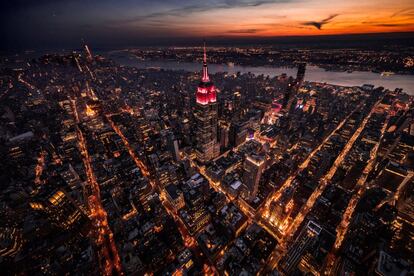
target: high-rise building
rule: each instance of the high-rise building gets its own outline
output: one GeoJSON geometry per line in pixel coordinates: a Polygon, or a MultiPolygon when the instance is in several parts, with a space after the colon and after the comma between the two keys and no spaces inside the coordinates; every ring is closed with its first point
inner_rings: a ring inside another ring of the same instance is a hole
{"type": "Polygon", "coordinates": [[[289,112],[291,109],[296,98],[297,89],[296,82],[291,76],[288,80],[288,82],[284,97],[282,106],[285,111],[289,112]]]}
{"type": "Polygon", "coordinates": [[[238,121],[233,121],[230,126],[229,133],[229,143],[233,146],[238,146],[244,142],[245,142],[248,137],[249,133],[249,128],[250,126],[249,121],[245,120],[241,121],[237,120],[238,121]]]}
{"type": "Polygon", "coordinates": [[[72,199],[67,193],[60,189],[51,189],[43,192],[36,196],[36,199],[30,202],[30,207],[34,210],[44,214],[50,222],[56,226],[66,230],[85,226],[89,221],[88,217],[72,199]]]}
{"type": "Polygon", "coordinates": [[[300,86],[302,83],[303,82],[306,70],[306,63],[299,63],[298,66],[298,68],[296,80],[298,86],[300,86]]]}
{"type": "Polygon", "coordinates": [[[230,127],[228,122],[224,121],[220,121],[219,125],[219,129],[220,145],[222,150],[224,150],[228,148],[229,144],[229,137],[230,127]]]}
{"type": "Polygon", "coordinates": [[[88,46],[88,45],[85,44],[84,46],[84,50],[86,58],[88,62],[92,62],[93,61],[93,57],[91,52],[88,46]]]}
{"type": "Polygon", "coordinates": [[[248,155],[243,165],[244,170],[243,179],[244,185],[246,186],[248,194],[250,199],[254,199],[257,196],[258,188],[261,176],[265,167],[265,160],[264,156],[260,155],[255,155],[251,154],[253,155],[248,155]]]}
{"type": "Polygon", "coordinates": [[[309,221],[306,226],[303,227],[300,233],[286,255],[281,261],[281,267],[283,271],[288,275],[293,274],[297,269],[298,264],[307,251],[314,243],[318,241],[318,238],[323,228],[313,221],[309,221]]]}
{"type": "Polygon", "coordinates": [[[238,91],[233,94],[233,103],[232,107],[233,113],[233,117],[238,118],[239,118],[241,113],[242,97],[240,92],[238,91]]]}
{"type": "Polygon", "coordinates": [[[208,73],[207,60],[205,46],[204,47],[204,53],[202,73],[202,79],[198,86],[196,94],[196,107],[195,111],[196,127],[196,158],[201,163],[205,163],[218,156],[220,152],[220,146],[217,140],[217,125],[218,115],[216,97],[216,89],[209,77],[208,73]]]}
{"type": "Polygon", "coordinates": [[[174,136],[175,135],[171,134],[168,137],[168,147],[171,153],[172,154],[175,161],[180,161],[180,155],[178,141],[174,136]]]}
{"type": "Polygon", "coordinates": [[[285,111],[290,112],[295,106],[296,95],[299,88],[302,84],[304,79],[306,68],[306,63],[299,63],[298,65],[298,69],[296,79],[293,79],[291,76],[288,80],[288,83],[283,102],[283,108],[285,111]]]}

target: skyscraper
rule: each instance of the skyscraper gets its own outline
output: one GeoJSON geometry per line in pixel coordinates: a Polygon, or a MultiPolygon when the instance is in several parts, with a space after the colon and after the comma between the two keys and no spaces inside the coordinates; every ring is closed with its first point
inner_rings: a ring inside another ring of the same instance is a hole
{"type": "Polygon", "coordinates": [[[180,155],[178,141],[171,132],[168,137],[168,147],[171,153],[172,154],[175,161],[180,161],[180,155]]]}
{"type": "Polygon", "coordinates": [[[306,226],[303,227],[300,233],[286,255],[281,261],[281,267],[284,272],[288,275],[293,274],[296,270],[299,263],[301,259],[305,253],[313,244],[317,242],[319,236],[323,228],[313,221],[309,221],[306,226]]]}
{"type": "Polygon", "coordinates": [[[306,70],[306,63],[299,63],[298,66],[298,68],[296,80],[298,86],[300,86],[302,83],[303,82],[306,70]]]}
{"type": "Polygon", "coordinates": [[[224,151],[229,145],[229,135],[230,129],[229,122],[228,124],[225,120],[219,122],[219,127],[220,145],[222,150],[224,151]]]}
{"type": "Polygon", "coordinates": [[[283,102],[283,109],[288,112],[291,110],[292,106],[293,103],[296,98],[296,94],[297,90],[296,82],[291,76],[288,81],[288,85],[286,90],[283,102]]]}
{"type": "Polygon", "coordinates": [[[30,203],[30,207],[34,210],[44,214],[51,223],[58,227],[66,230],[70,229],[74,229],[76,227],[82,227],[89,222],[89,218],[79,207],[67,193],[60,189],[46,189],[43,191],[30,203]]]}
{"type": "Polygon", "coordinates": [[[254,199],[257,196],[258,188],[261,176],[265,166],[265,160],[264,156],[258,155],[249,155],[244,162],[243,166],[244,170],[243,179],[244,185],[246,186],[249,196],[250,199],[254,199]]]}
{"type": "Polygon", "coordinates": [[[288,85],[286,90],[285,97],[283,105],[283,109],[288,112],[292,111],[291,110],[294,106],[293,104],[296,99],[296,95],[298,91],[298,90],[302,84],[304,79],[306,68],[306,63],[299,63],[298,66],[297,76],[295,80],[294,79],[290,77],[288,81],[288,85]]]}
{"type": "Polygon", "coordinates": [[[93,56],[88,46],[88,45],[85,44],[84,46],[84,50],[86,58],[86,59],[88,62],[92,62],[93,60],[93,56]]]}
{"type": "Polygon", "coordinates": [[[204,47],[204,53],[202,73],[202,79],[198,86],[196,94],[196,107],[195,111],[196,129],[196,158],[201,163],[205,163],[219,155],[220,150],[220,146],[217,141],[217,121],[218,115],[216,99],[216,89],[209,77],[208,72],[206,52],[205,45],[204,47]]]}

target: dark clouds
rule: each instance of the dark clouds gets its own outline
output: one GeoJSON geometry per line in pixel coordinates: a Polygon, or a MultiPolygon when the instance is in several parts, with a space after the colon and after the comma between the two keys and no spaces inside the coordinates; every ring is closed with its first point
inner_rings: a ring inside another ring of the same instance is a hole
{"type": "Polygon", "coordinates": [[[138,45],[161,41],[177,41],[183,38],[197,38],[209,36],[246,37],[250,36],[291,35],[308,35],[332,33],[346,33],[355,26],[362,27],[376,31],[381,28],[388,30],[412,26],[406,22],[414,22],[406,19],[412,17],[414,12],[412,5],[394,5],[393,0],[368,0],[373,7],[383,7],[382,15],[378,16],[369,10],[370,15],[356,15],[352,13],[359,2],[363,2],[366,10],[366,2],[358,0],[347,0],[338,5],[331,3],[332,11],[328,10],[323,1],[315,0],[119,0],[0,0],[0,48],[12,49],[19,48],[73,48],[80,45],[82,39],[96,46],[121,47],[138,45]],[[387,6],[379,5],[377,1],[390,1],[387,6]],[[341,13],[341,22],[336,22],[336,18],[341,13]],[[327,25],[334,21],[339,24],[327,25]],[[362,21],[373,21],[367,24],[362,21]]]}
{"type": "Polygon", "coordinates": [[[0,2],[0,21],[1,25],[0,34],[2,38],[1,48],[33,47],[37,48],[58,47],[65,45],[72,47],[83,40],[91,41],[101,44],[111,45],[116,44],[127,44],[146,40],[146,38],[180,36],[180,29],[173,30],[169,20],[172,17],[179,18],[202,12],[239,8],[257,7],[268,4],[289,2],[298,0],[171,0],[8,0],[0,2]]]}
{"type": "Polygon", "coordinates": [[[256,7],[268,4],[277,3],[286,3],[296,1],[294,0],[227,0],[205,1],[192,1],[197,3],[192,4],[188,4],[188,1],[183,1],[181,7],[169,9],[164,10],[143,15],[140,15],[129,18],[117,20],[117,23],[132,23],[154,18],[157,19],[164,17],[170,16],[177,17],[187,16],[194,13],[203,12],[207,12],[212,10],[216,10],[237,8],[241,8],[256,7]]]}
{"type": "Polygon", "coordinates": [[[384,27],[401,27],[414,26],[414,24],[412,23],[378,23],[374,24],[370,24],[373,26],[384,27]]]}
{"type": "Polygon", "coordinates": [[[263,31],[263,29],[240,29],[236,30],[231,30],[226,33],[235,34],[252,34],[257,33],[263,31]]]}

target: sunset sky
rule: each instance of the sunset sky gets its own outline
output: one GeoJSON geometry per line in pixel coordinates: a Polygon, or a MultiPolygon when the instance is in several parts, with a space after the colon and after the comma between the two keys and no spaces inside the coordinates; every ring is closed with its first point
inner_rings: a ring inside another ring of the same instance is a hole
{"type": "Polygon", "coordinates": [[[1,35],[5,40],[7,47],[26,45],[36,47],[77,43],[83,39],[89,41],[112,44],[127,44],[158,38],[232,36],[281,36],[341,34],[414,31],[414,0],[345,0],[339,1],[315,0],[165,0],[53,0],[15,0],[1,4],[0,19],[2,24],[1,35]]]}

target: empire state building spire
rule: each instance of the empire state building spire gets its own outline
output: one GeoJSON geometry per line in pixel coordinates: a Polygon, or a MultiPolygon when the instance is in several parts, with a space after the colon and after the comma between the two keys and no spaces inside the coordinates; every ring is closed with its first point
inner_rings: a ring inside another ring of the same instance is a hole
{"type": "Polygon", "coordinates": [[[196,105],[194,111],[194,115],[196,123],[196,158],[199,163],[203,164],[217,157],[220,153],[220,145],[217,141],[217,128],[218,114],[216,94],[216,89],[213,83],[210,79],[208,73],[206,47],[204,42],[203,51],[203,61],[201,78],[196,91],[196,105]]]}
{"type": "Polygon", "coordinates": [[[203,51],[204,49],[203,58],[203,63],[201,80],[198,86],[196,94],[196,101],[198,104],[205,105],[216,102],[216,89],[213,83],[210,79],[208,73],[207,60],[206,47],[204,42],[204,44],[203,51]]]}
{"type": "Polygon", "coordinates": [[[208,73],[207,60],[206,50],[205,41],[204,44],[204,52],[203,61],[202,78],[202,82],[208,82],[210,81],[208,73]]]}

